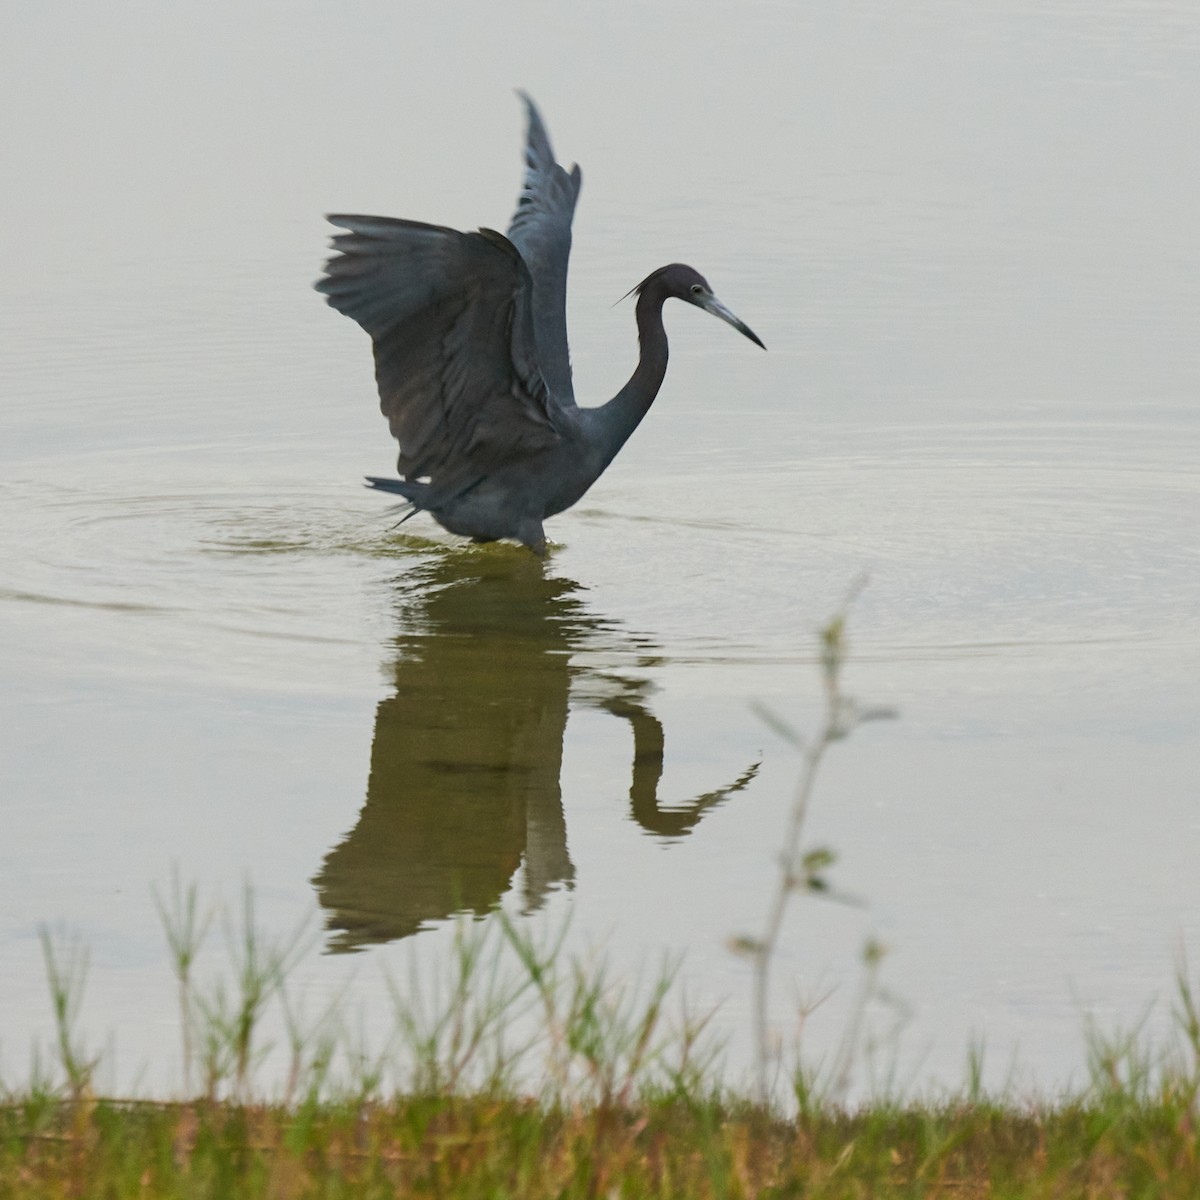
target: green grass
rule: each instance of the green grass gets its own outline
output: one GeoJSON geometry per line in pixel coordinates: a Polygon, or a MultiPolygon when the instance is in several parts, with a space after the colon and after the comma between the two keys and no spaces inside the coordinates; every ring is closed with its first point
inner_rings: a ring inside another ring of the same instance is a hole
{"type": "Polygon", "coordinates": [[[528,1099],[496,1096],[410,1095],[388,1101],[287,1107],[204,1102],[165,1104],[23,1099],[0,1108],[0,1196],[302,1196],[419,1195],[455,1197],[967,1197],[1195,1197],[1200,1191],[1194,1104],[1166,1095],[1138,1105],[1101,1097],[1027,1110],[976,1105],[873,1107],[854,1113],[832,1110],[789,1121],[744,1103],[662,1100],[621,1107],[544,1105],[528,1099]]]}

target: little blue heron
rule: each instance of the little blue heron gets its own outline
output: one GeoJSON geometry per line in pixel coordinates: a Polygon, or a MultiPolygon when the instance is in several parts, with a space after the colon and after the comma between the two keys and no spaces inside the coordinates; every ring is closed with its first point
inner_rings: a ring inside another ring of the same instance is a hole
{"type": "Polygon", "coordinates": [[[403,219],[355,215],[329,215],[328,221],[347,232],[332,237],[335,252],[316,287],[334,308],[358,322],[371,335],[381,408],[399,445],[399,479],[367,478],[370,486],[405,497],[416,511],[428,511],[447,531],[483,542],[513,537],[542,557],[547,552],[543,521],[575,504],[604,471],[648,411],[662,385],[669,355],[661,308],[669,297],[686,301],[726,321],[761,347],[760,339],[716,298],[706,280],[693,268],[676,262],[653,272],[635,287],[640,359],[627,384],[608,403],[588,409],[575,403],[566,333],[565,298],[572,219],[582,180],[578,165],[568,171],[556,163],[547,132],[533,100],[519,92],[528,112],[525,182],[506,236],[487,228],[470,233],[403,219]]]}

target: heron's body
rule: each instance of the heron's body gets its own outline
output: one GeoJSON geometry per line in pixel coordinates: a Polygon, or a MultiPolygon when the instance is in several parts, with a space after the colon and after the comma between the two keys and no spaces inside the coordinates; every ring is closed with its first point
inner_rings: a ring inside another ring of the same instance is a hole
{"type": "Polygon", "coordinates": [[[600,475],[604,467],[597,464],[591,447],[578,435],[565,437],[558,445],[497,467],[449,497],[439,496],[432,482],[369,478],[371,486],[401,495],[419,510],[428,511],[447,531],[484,542],[513,537],[536,550],[544,544],[543,521],[574,505],[600,475]]]}
{"type": "Polygon", "coordinates": [[[715,299],[702,276],[678,263],[654,272],[638,286],[639,363],[625,387],[607,404],[587,409],[575,403],[566,335],[565,293],[573,214],[582,177],[577,166],[568,172],[556,163],[538,111],[526,96],[529,118],[525,184],[507,237],[486,229],[470,233],[409,221],[367,216],[330,216],[332,223],[348,231],[333,238],[336,253],[317,286],[335,308],[356,320],[372,337],[381,407],[400,446],[400,480],[370,478],[371,486],[401,495],[453,533],[484,541],[514,537],[541,555],[545,552],[544,520],[575,504],[606,468],[653,403],[664,378],[669,354],[661,310],[667,298],[678,297],[716,314],[760,345],[759,339],[715,299]]]}

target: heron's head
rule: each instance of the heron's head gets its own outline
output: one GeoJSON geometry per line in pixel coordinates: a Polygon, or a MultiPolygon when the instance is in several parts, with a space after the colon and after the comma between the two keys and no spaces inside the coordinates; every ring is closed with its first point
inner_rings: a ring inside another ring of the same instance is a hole
{"type": "Polygon", "coordinates": [[[675,263],[659,269],[649,276],[635,289],[639,294],[651,287],[660,289],[665,298],[672,297],[686,301],[722,319],[765,350],[765,345],[752,330],[717,299],[706,279],[695,269],[685,264],[675,263]]]}

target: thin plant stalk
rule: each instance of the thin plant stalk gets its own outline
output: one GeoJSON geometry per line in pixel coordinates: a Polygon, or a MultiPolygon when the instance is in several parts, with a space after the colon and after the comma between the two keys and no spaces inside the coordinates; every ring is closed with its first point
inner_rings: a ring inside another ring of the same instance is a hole
{"type": "Polygon", "coordinates": [[[865,721],[894,716],[890,709],[862,709],[841,691],[841,675],[847,654],[846,625],[848,608],[864,581],[856,582],[840,609],[820,632],[824,715],[816,736],[806,741],[773,713],[761,713],[770,725],[803,753],[803,764],[800,779],[786,821],[779,860],[780,868],[759,937],[741,937],[735,942],[735,948],[751,957],[754,965],[752,1008],[756,1055],[757,1099],[767,1106],[773,1094],[773,1065],[778,1065],[778,1055],[774,1052],[769,1013],[772,968],[790,901],[799,892],[828,893],[825,871],[833,864],[835,855],[826,848],[802,849],[803,833],[820,768],[830,747],[865,721]]]}
{"type": "Polygon", "coordinates": [[[195,1017],[192,993],[192,970],[211,923],[211,913],[200,917],[197,886],[194,882],[183,889],[177,867],[172,872],[170,903],[165,902],[155,886],[152,891],[160,922],[167,940],[177,981],[182,1043],[184,1096],[191,1097],[191,1076],[194,1058],[193,1036],[195,1017]]]}
{"type": "Polygon", "coordinates": [[[258,926],[255,916],[253,892],[248,882],[244,889],[239,930],[230,920],[225,922],[225,935],[228,957],[235,977],[232,990],[219,978],[207,993],[195,994],[194,999],[204,1076],[204,1094],[209,1101],[215,1100],[222,1083],[229,1081],[236,1102],[247,1102],[253,1069],[270,1047],[259,1046],[256,1040],[261,1020],[269,1004],[281,991],[289,973],[313,942],[302,924],[291,936],[277,940],[268,937],[258,926]]]}
{"type": "Polygon", "coordinates": [[[80,1011],[89,963],[89,951],[78,937],[60,939],[57,947],[49,930],[43,927],[39,932],[47,978],[55,1020],[58,1057],[65,1075],[72,1101],[77,1104],[91,1092],[93,1076],[100,1057],[89,1058],[75,1028],[80,1011]]]}

